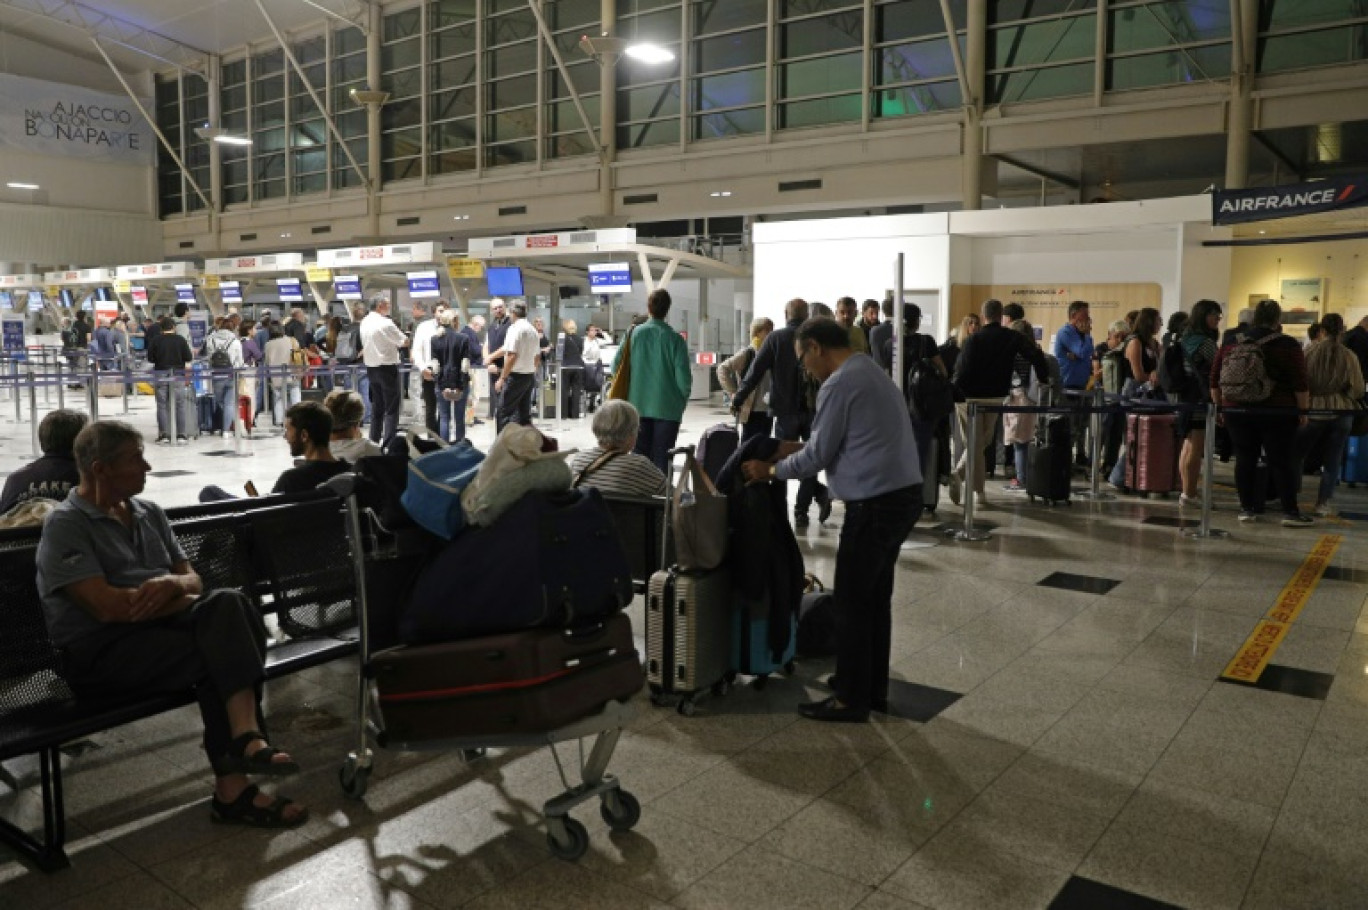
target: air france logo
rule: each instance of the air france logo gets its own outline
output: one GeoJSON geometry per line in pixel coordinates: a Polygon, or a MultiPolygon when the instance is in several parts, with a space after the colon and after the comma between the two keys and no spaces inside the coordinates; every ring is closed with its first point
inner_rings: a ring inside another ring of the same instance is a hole
{"type": "Polygon", "coordinates": [[[132,116],[127,109],[96,105],[66,104],[59,101],[48,111],[25,109],[25,136],[57,140],[105,148],[137,151],[141,149],[141,135],[131,130],[132,116]]]}
{"type": "Polygon", "coordinates": [[[1344,202],[1353,194],[1356,185],[1351,185],[1338,192],[1333,188],[1291,193],[1274,193],[1251,197],[1224,200],[1220,207],[1220,214],[1236,214],[1262,211],[1275,212],[1344,202]]]}

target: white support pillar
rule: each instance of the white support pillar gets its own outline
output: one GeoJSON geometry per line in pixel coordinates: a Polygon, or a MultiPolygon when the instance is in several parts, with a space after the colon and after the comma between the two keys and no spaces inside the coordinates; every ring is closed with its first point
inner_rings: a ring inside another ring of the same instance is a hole
{"type": "MultiPolygon", "coordinates": [[[[983,136],[980,120],[985,93],[986,67],[987,0],[967,0],[965,79],[970,94],[964,100],[964,132],[962,154],[962,205],[965,210],[979,210],[982,204],[983,136]]],[[[949,36],[952,45],[957,46],[957,37],[952,29],[949,36]]]]}

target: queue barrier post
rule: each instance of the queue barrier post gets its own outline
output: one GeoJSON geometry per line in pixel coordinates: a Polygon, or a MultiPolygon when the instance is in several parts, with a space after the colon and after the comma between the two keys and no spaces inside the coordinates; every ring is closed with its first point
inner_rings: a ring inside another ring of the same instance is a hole
{"type": "MultiPolygon", "coordinates": [[[[974,527],[975,480],[974,474],[975,456],[980,450],[974,447],[978,444],[976,427],[978,410],[977,402],[969,401],[967,405],[966,450],[966,475],[963,488],[964,506],[964,520],[963,527],[952,532],[954,538],[961,541],[978,542],[989,540],[990,534],[986,529],[974,527]]],[[[986,477],[984,483],[986,488],[986,477]]]]}
{"type": "Polygon", "coordinates": [[[65,380],[62,361],[59,359],[55,361],[56,372],[57,405],[59,409],[65,409],[65,398],[66,384],[65,380]]]}
{"type": "Polygon", "coordinates": [[[86,386],[89,413],[93,422],[99,419],[99,395],[100,373],[98,361],[93,360],[89,380],[86,386]]]}
{"type": "Polygon", "coordinates": [[[1104,390],[1100,385],[1093,388],[1093,412],[1089,415],[1090,445],[1089,451],[1090,463],[1090,484],[1088,489],[1077,494],[1082,499],[1093,501],[1110,501],[1116,499],[1115,495],[1101,489],[1103,416],[1100,409],[1106,404],[1104,390]]]}
{"type": "MultiPolygon", "coordinates": [[[[15,405],[15,422],[18,423],[22,421],[22,403],[19,391],[18,381],[19,375],[19,366],[17,361],[10,361],[10,370],[12,382],[12,393],[15,405]]],[[[32,369],[30,365],[28,369],[29,384],[32,389],[32,369]]]]}
{"type": "MultiPolygon", "coordinates": [[[[29,414],[31,445],[31,454],[36,458],[40,456],[39,428],[37,414],[37,392],[32,365],[30,363],[26,370],[29,404],[29,414]]],[[[15,391],[16,402],[19,398],[17,385],[15,391]]]]}
{"type": "Polygon", "coordinates": [[[1185,528],[1181,530],[1182,536],[1194,539],[1224,539],[1230,536],[1228,531],[1211,527],[1211,518],[1213,483],[1213,468],[1215,460],[1215,440],[1217,420],[1217,408],[1214,402],[1208,402],[1206,409],[1202,467],[1203,472],[1201,488],[1202,503],[1199,526],[1195,528],[1185,528]]]}

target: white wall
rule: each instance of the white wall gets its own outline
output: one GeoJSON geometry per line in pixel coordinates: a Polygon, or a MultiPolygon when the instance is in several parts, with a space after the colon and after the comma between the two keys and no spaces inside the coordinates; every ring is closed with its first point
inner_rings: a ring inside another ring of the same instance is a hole
{"type": "MultiPolygon", "coordinates": [[[[1204,247],[1203,241],[1229,239],[1233,233],[1230,228],[1193,223],[1184,223],[1181,233],[1180,295],[1182,307],[1190,310],[1192,304],[1201,299],[1210,299],[1225,303],[1232,287],[1233,247],[1204,247]]],[[[1245,304],[1241,301],[1230,301],[1225,310],[1236,311],[1245,304]]]]}
{"type": "Polygon", "coordinates": [[[121,264],[155,262],[161,260],[161,224],[150,215],[140,215],[78,211],[39,206],[28,206],[0,203],[0,259],[34,264],[49,268],[58,266],[113,267],[121,264]]]}
{"type": "MultiPolygon", "coordinates": [[[[92,48],[91,57],[77,56],[36,42],[11,32],[0,30],[0,72],[74,85],[111,93],[123,93],[120,84],[107,65],[100,61],[92,48]]],[[[150,95],[151,81],[145,74],[124,73],[138,91],[145,89],[150,95]]]]}

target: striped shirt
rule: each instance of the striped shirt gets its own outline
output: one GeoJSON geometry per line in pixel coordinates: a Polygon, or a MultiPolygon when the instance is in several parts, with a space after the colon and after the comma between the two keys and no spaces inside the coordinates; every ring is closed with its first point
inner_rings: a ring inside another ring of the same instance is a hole
{"type": "MultiPolygon", "coordinates": [[[[664,475],[647,457],[634,453],[623,453],[612,458],[592,472],[586,475],[580,485],[595,487],[605,494],[618,494],[632,496],[664,495],[666,482],[664,475]]],[[[578,477],[579,473],[607,451],[598,445],[590,449],[578,452],[570,459],[569,466],[572,476],[578,477]]]]}

